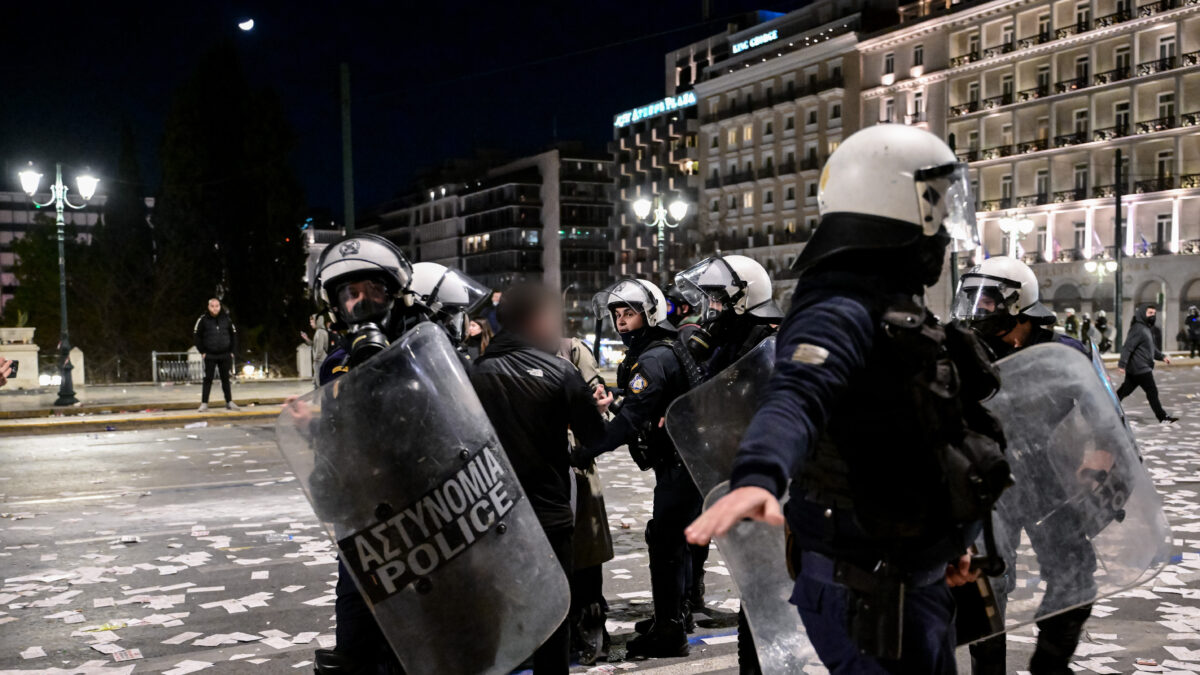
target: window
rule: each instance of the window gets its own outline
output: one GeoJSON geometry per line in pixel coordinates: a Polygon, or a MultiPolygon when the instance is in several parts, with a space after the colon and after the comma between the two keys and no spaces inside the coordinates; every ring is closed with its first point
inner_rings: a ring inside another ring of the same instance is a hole
{"type": "Polygon", "coordinates": [[[1073,222],[1073,247],[1077,252],[1081,252],[1085,249],[1086,239],[1086,222],[1073,222]]]}
{"type": "Polygon", "coordinates": [[[1013,180],[1011,174],[1006,174],[1001,177],[1000,183],[1001,193],[1001,198],[1006,201],[1011,199],[1013,195],[1013,180]]]}
{"type": "Polygon", "coordinates": [[[1166,178],[1172,176],[1174,172],[1174,153],[1173,149],[1165,149],[1156,153],[1155,164],[1155,175],[1159,178],[1166,178]]]}
{"type": "Polygon", "coordinates": [[[1037,17],[1037,27],[1039,39],[1042,41],[1046,41],[1049,37],[1051,31],[1050,29],[1051,23],[1050,16],[1048,13],[1042,14],[1037,17]]]}
{"type": "Polygon", "coordinates": [[[1156,241],[1160,246],[1171,239],[1171,229],[1172,218],[1170,213],[1161,213],[1156,215],[1156,241]]]}
{"type": "Polygon", "coordinates": [[[884,66],[883,70],[884,74],[891,74],[895,72],[895,62],[894,53],[890,52],[884,55],[884,66]]]}
{"type": "Polygon", "coordinates": [[[806,196],[810,198],[817,198],[817,183],[813,181],[808,181],[805,186],[806,188],[806,196]]]}
{"type": "Polygon", "coordinates": [[[810,126],[817,124],[818,120],[818,115],[817,110],[815,108],[807,110],[807,119],[806,124],[810,126]]]}
{"type": "Polygon", "coordinates": [[[1158,40],[1158,58],[1164,60],[1173,58],[1176,54],[1176,43],[1174,35],[1161,36],[1158,40]]]}
{"type": "MultiPolygon", "coordinates": [[[[1076,57],[1075,62],[1075,79],[1087,81],[1089,70],[1089,57],[1085,55],[1076,57]]],[[[1086,87],[1086,83],[1081,85],[1086,87]]]]}
{"type": "Polygon", "coordinates": [[[753,124],[746,124],[743,128],[743,142],[749,142],[753,140],[753,124]]]}
{"type": "Polygon", "coordinates": [[[918,122],[923,121],[924,115],[923,96],[923,92],[914,92],[912,99],[912,107],[913,121],[918,122]]]}
{"type": "Polygon", "coordinates": [[[1157,97],[1158,118],[1173,118],[1175,114],[1175,95],[1173,91],[1160,92],[1157,97]]]}
{"type": "Polygon", "coordinates": [[[840,145],[840,139],[833,139],[828,141],[827,146],[828,154],[831,155],[840,145]]]}
{"type": "Polygon", "coordinates": [[[894,99],[889,98],[884,100],[883,117],[882,121],[885,122],[890,123],[895,121],[895,106],[894,99]]]}
{"type": "Polygon", "coordinates": [[[711,136],[710,143],[710,148],[719,148],[719,136],[715,134],[711,136]]]}
{"type": "Polygon", "coordinates": [[[842,112],[842,108],[840,103],[835,103],[831,105],[830,114],[830,120],[840,120],[842,112]]]}
{"type": "Polygon", "coordinates": [[[795,186],[787,186],[785,193],[785,201],[790,202],[795,200],[795,186]]]}
{"type": "Polygon", "coordinates": [[[1037,227],[1037,252],[1040,259],[1042,253],[1046,251],[1048,236],[1047,226],[1043,224],[1037,227]]]}
{"type": "Polygon", "coordinates": [[[1076,4],[1075,11],[1075,18],[1077,26],[1077,30],[1083,31],[1088,29],[1091,20],[1090,17],[1090,4],[1087,2],[1081,2],[1076,4]]]}
{"type": "Polygon", "coordinates": [[[773,121],[765,121],[763,125],[763,136],[765,137],[773,135],[773,121]]]}
{"type": "Polygon", "coordinates": [[[842,77],[842,67],[840,63],[832,65],[830,69],[830,75],[831,79],[836,81],[840,81],[842,77]]]}
{"type": "MultiPolygon", "coordinates": [[[[813,216],[807,216],[805,222],[806,230],[811,233],[817,226],[817,219],[813,216]]],[[[787,268],[791,268],[795,260],[795,256],[787,256],[787,268]]]]}
{"type": "Polygon", "coordinates": [[[1073,168],[1073,186],[1077,193],[1086,192],[1089,180],[1089,167],[1087,163],[1078,163],[1073,168]]]}
{"type": "Polygon", "coordinates": [[[1001,46],[1007,46],[1014,44],[1014,26],[1010,24],[1002,27],[1001,32],[1001,46]]]}
{"type": "Polygon", "coordinates": [[[968,54],[977,54],[980,49],[980,37],[978,33],[972,33],[967,40],[967,50],[968,54]]]}
{"type": "Polygon", "coordinates": [[[912,56],[912,64],[914,67],[923,66],[923,45],[919,44],[913,47],[912,56]]]}
{"type": "Polygon", "coordinates": [[[1124,73],[1128,73],[1131,65],[1131,50],[1129,45],[1120,45],[1114,49],[1114,61],[1115,69],[1124,73]]]}
{"type": "Polygon", "coordinates": [[[710,203],[710,211],[715,212],[719,211],[719,199],[713,199],[710,203]]]}
{"type": "Polygon", "coordinates": [[[773,190],[768,190],[764,192],[764,197],[763,201],[764,205],[769,205],[774,203],[773,194],[773,190]]]}
{"type": "Polygon", "coordinates": [[[979,132],[976,130],[970,130],[967,135],[967,146],[969,150],[975,151],[979,150],[979,132]]]}
{"type": "Polygon", "coordinates": [[[1074,110],[1073,119],[1073,127],[1075,134],[1086,134],[1088,130],[1089,118],[1089,112],[1087,108],[1074,110]]]}
{"type": "Polygon", "coordinates": [[[1048,93],[1050,85],[1050,66],[1047,64],[1043,64],[1038,67],[1036,76],[1037,88],[1040,94],[1044,94],[1048,93]]]}
{"type": "Polygon", "coordinates": [[[713,167],[711,171],[711,180],[715,181],[719,180],[719,170],[717,167],[713,167]]]}
{"type": "Polygon", "coordinates": [[[1130,101],[1117,101],[1113,107],[1113,115],[1114,125],[1118,130],[1122,134],[1126,133],[1128,129],[1130,120],[1130,101]]]}
{"type": "Polygon", "coordinates": [[[1046,196],[1049,192],[1049,169],[1037,169],[1035,177],[1035,191],[1037,195],[1046,196]]]}
{"type": "Polygon", "coordinates": [[[754,204],[754,193],[748,191],[743,193],[743,197],[742,202],[743,209],[749,210],[753,208],[754,204]]]}
{"type": "Polygon", "coordinates": [[[728,206],[729,210],[737,210],[737,199],[736,195],[730,195],[729,200],[729,204],[728,206]]]}
{"type": "Polygon", "coordinates": [[[980,99],[980,87],[979,82],[973,81],[968,83],[967,88],[967,101],[973,103],[978,103],[980,99]]]}
{"type": "Polygon", "coordinates": [[[732,146],[737,144],[737,128],[730,128],[727,133],[727,144],[732,146]]]}
{"type": "Polygon", "coordinates": [[[1012,101],[1014,90],[1014,78],[1012,74],[1007,74],[1001,77],[1001,93],[1006,103],[1012,101]]]}
{"type": "Polygon", "coordinates": [[[785,117],[785,131],[789,131],[794,130],[795,126],[795,121],[794,115],[789,115],[785,117]]]}

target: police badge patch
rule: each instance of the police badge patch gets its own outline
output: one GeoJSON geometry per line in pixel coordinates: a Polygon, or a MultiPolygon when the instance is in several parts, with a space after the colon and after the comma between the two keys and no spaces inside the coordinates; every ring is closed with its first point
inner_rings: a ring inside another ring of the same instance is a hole
{"type": "Polygon", "coordinates": [[[647,387],[647,382],[641,374],[638,374],[630,381],[629,388],[634,394],[639,394],[647,387]]]}

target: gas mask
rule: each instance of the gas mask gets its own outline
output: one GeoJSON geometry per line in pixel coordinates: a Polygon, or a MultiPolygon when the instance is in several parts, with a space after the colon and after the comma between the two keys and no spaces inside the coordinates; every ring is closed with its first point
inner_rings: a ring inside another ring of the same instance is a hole
{"type": "Polygon", "coordinates": [[[352,368],[366,361],[376,354],[386,349],[390,342],[380,324],[373,322],[366,322],[352,326],[349,335],[350,342],[348,366],[352,368]]]}

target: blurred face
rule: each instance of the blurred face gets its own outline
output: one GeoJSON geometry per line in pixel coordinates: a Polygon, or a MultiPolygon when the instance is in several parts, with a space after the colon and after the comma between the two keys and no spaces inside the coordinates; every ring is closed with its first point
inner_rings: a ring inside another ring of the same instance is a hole
{"type": "Polygon", "coordinates": [[[386,286],[381,282],[373,280],[363,280],[349,283],[342,287],[338,293],[340,305],[346,316],[355,316],[354,310],[360,303],[369,302],[376,306],[386,304],[386,286]]]}
{"type": "Polygon", "coordinates": [[[615,322],[618,332],[625,333],[643,328],[645,324],[642,314],[629,307],[618,307],[614,312],[615,322]]]}
{"type": "Polygon", "coordinates": [[[215,316],[219,314],[221,309],[221,305],[220,301],[214,298],[209,300],[207,305],[207,309],[211,316],[215,316]]]}
{"type": "Polygon", "coordinates": [[[473,337],[480,335],[482,332],[482,328],[478,322],[472,320],[468,327],[468,336],[473,337]]]}
{"type": "Polygon", "coordinates": [[[1156,308],[1147,308],[1145,314],[1146,318],[1151,318],[1156,316],[1157,312],[1156,308]]]}
{"type": "Polygon", "coordinates": [[[555,304],[547,304],[531,317],[528,324],[526,337],[532,343],[547,351],[553,352],[557,350],[561,334],[562,320],[560,308],[555,304]]]}
{"type": "Polygon", "coordinates": [[[310,327],[310,328],[315,329],[316,329],[316,317],[314,316],[310,316],[310,321],[309,319],[310,327]]]}
{"type": "Polygon", "coordinates": [[[491,301],[493,305],[498,305],[502,297],[502,293],[500,291],[496,291],[492,293],[491,301]]]}

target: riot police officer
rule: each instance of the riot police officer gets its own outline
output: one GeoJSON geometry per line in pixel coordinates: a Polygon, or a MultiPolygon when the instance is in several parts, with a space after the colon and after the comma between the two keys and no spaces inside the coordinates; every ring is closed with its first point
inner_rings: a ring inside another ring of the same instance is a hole
{"type": "MultiPolygon", "coordinates": [[[[1028,265],[1014,258],[999,256],[990,258],[963,275],[954,302],[953,315],[976,330],[998,360],[1033,345],[1053,342],[1070,347],[1091,360],[1091,348],[1073,337],[1052,330],[1056,315],[1039,302],[1038,280],[1028,265]]],[[[1071,602],[1060,599],[1081,589],[1096,588],[1092,579],[1096,566],[1096,554],[1080,527],[1053,527],[1037,522],[1009,523],[1007,547],[1015,552],[1021,530],[1026,530],[1037,553],[1070,551],[1070,565],[1042,567],[1041,572],[1047,589],[1042,608],[1054,608],[1071,602]],[[1049,544],[1045,539],[1056,536],[1059,540],[1049,544]]],[[[1090,603],[1038,621],[1037,645],[1028,669],[1034,675],[1064,675],[1071,672],[1070,659],[1076,648],[1092,607],[1090,603]]],[[[1005,674],[1006,637],[1001,634],[971,645],[972,669],[975,675],[1005,674]]],[[[1079,461],[1085,469],[1088,461],[1111,467],[1111,460],[1105,461],[1103,451],[1081,452],[1079,461]]],[[[1037,499],[1033,492],[1038,486],[1017,485],[1018,498],[1024,490],[1028,499],[1037,499]]],[[[1064,406],[1063,418],[1073,409],[1073,398],[1066,396],[1061,399],[1064,406]]],[[[1040,473],[1053,476],[1053,469],[1048,465],[1040,473]]],[[[1011,568],[1004,582],[1015,583],[1011,568]]],[[[1069,509],[1058,511],[1070,519],[1069,509]]]]}
{"type": "MultiPolygon", "coordinates": [[[[774,334],[784,315],[773,299],[773,291],[769,275],[757,261],[742,255],[715,256],[700,262],[676,276],[676,287],[688,304],[698,308],[699,326],[687,338],[688,349],[699,364],[706,380],[711,378],[740,359],[761,342],[774,334]]],[[[744,610],[738,610],[738,646],[740,669],[744,675],[753,675],[761,672],[744,610]]],[[[692,580],[689,603],[693,608],[704,610],[704,564],[708,558],[709,546],[692,546],[692,580]]]]}
{"type": "Polygon", "coordinates": [[[790,557],[797,574],[792,597],[816,652],[831,673],[893,672],[955,673],[955,605],[948,587],[975,579],[966,549],[995,500],[1010,481],[998,426],[978,402],[995,392],[997,380],[970,331],[953,325],[942,327],[923,304],[924,288],[938,282],[950,244],[972,248],[978,240],[967,169],[941,139],[913,126],[879,124],[854,133],[830,156],[819,179],[818,203],[822,221],[796,263],[802,274],[778,336],[775,368],[762,403],[742,439],[732,473],[731,491],[688,528],[688,540],[701,545],[745,518],[784,524],[779,498],[791,487],[786,517],[792,536],[790,557]]]}
{"type": "Polygon", "coordinates": [[[470,315],[485,302],[489,295],[487,287],[456,269],[432,262],[421,262],[413,264],[413,276],[408,290],[418,304],[426,308],[431,318],[445,329],[451,340],[460,353],[465,355],[470,315]]]}
{"type": "Polygon", "coordinates": [[[664,657],[688,655],[689,651],[684,620],[691,617],[684,600],[691,562],[683,530],[701,511],[701,497],[661,423],[670,402],[700,381],[700,372],[667,318],[667,303],[661,290],[649,281],[628,278],[597,294],[594,301],[598,314],[609,314],[628,351],[618,370],[617,385],[624,393],[602,442],[577,453],[576,466],[585,466],[600,454],[626,444],[641,469],[655,471],[653,516],[646,529],[655,619],[645,632],[627,644],[630,657],[664,657]]]}
{"type": "MultiPolygon", "coordinates": [[[[370,358],[424,318],[424,310],[407,293],[413,274],[412,266],[399,249],[386,239],[372,234],[355,234],[330,244],[320,255],[313,284],[314,295],[325,310],[331,311],[346,332],[320,368],[320,383],[324,385],[370,358]]],[[[317,674],[358,675],[393,675],[403,671],[344,564],[340,559],[335,605],[337,645],[334,650],[318,649],[315,658],[315,670],[317,674]]]]}

